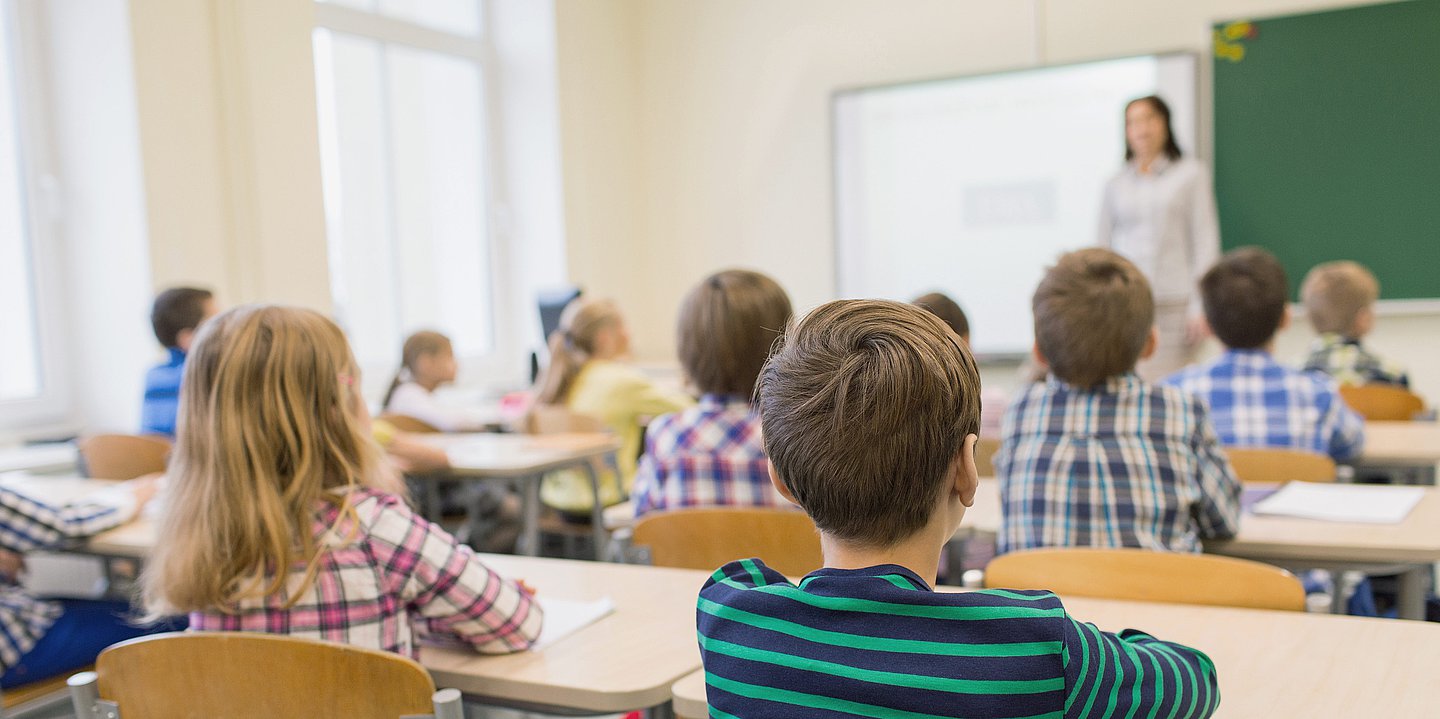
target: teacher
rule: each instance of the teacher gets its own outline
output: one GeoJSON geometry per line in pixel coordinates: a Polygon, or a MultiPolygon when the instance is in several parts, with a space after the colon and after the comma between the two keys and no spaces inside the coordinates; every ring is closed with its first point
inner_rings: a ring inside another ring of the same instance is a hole
{"type": "Polygon", "coordinates": [[[1126,165],[1106,184],[1100,216],[1099,245],[1119,253],[1137,265],[1151,283],[1156,302],[1155,323],[1159,342],[1155,353],[1137,369],[1146,380],[1157,380],[1190,363],[1208,331],[1197,289],[1198,280],[1218,258],[1220,250],[1217,212],[1210,175],[1205,166],[1196,159],[1184,157],[1173,136],[1169,106],[1156,95],[1132,100],[1125,108],[1126,165]]]}

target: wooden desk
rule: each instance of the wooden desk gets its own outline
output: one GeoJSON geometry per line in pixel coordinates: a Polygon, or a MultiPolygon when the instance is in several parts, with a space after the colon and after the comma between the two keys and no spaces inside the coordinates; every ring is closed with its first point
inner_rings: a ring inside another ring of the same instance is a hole
{"type": "Polygon", "coordinates": [[[587,601],[608,595],[616,604],[616,612],[540,651],[500,656],[481,656],[468,651],[425,647],[420,662],[430,671],[438,687],[452,687],[486,702],[512,706],[609,712],[623,712],[666,704],[674,681],[700,667],[695,631],[695,598],[710,572],[485,554],[483,561],[506,577],[522,578],[542,595],[587,601]]]}
{"type": "MultiPolygon", "coordinates": [[[[534,556],[539,550],[540,485],[545,473],[559,469],[574,468],[586,473],[595,496],[599,498],[599,475],[595,468],[596,460],[604,460],[614,466],[614,457],[621,445],[612,435],[600,433],[533,435],[476,433],[415,435],[416,439],[444,450],[451,464],[450,472],[424,476],[420,479],[454,478],[488,480],[518,480],[524,482],[524,510],[521,552],[534,556]]],[[[603,559],[608,536],[604,524],[601,507],[597,503],[592,509],[592,537],[596,559],[603,559]]],[[[426,486],[434,489],[433,481],[426,486]]]]}
{"type": "Polygon", "coordinates": [[[1365,425],[1365,440],[1362,455],[1354,464],[1367,466],[1422,467],[1433,469],[1440,460],[1440,422],[1367,421],[1365,425]]]}
{"type": "MultiPolygon", "coordinates": [[[[1205,550],[1209,552],[1295,567],[1373,570],[1388,568],[1401,573],[1399,616],[1423,620],[1426,583],[1430,565],[1440,561],[1440,488],[1424,488],[1424,497],[1400,525],[1384,525],[1332,522],[1283,517],[1243,515],[1237,537],[1229,540],[1205,542],[1205,550]]],[[[967,510],[961,531],[992,534],[999,531],[1001,514],[997,481],[987,478],[981,480],[974,507],[967,510]]]]}
{"type": "MultiPolygon", "coordinates": [[[[1077,597],[1063,599],[1072,616],[1111,631],[1134,628],[1202,650],[1217,664],[1222,700],[1215,717],[1306,717],[1310,719],[1368,716],[1432,716],[1440,704],[1440,683],[1434,680],[1434,668],[1440,665],[1440,624],[1407,622],[1328,615],[1115,601],[1077,597]]],[[[672,689],[676,716],[694,719],[706,717],[703,671],[682,678],[672,689]]]]}
{"type": "Polygon", "coordinates": [[[35,472],[53,472],[74,471],[78,461],[78,451],[74,444],[68,443],[47,443],[41,444],[0,448],[0,473],[16,471],[35,472]]]}

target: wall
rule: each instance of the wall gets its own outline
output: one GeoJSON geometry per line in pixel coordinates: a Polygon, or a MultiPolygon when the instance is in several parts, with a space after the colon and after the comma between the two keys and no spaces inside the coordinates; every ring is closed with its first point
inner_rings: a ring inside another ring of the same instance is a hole
{"type": "MultiPolygon", "coordinates": [[[[583,285],[618,298],[631,316],[637,353],[647,361],[673,358],[673,315],[683,293],[705,273],[727,266],[749,266],[777,276],[800,308],[834,296],[828,96],[836,88],[1158,51],[1187,50],[1208,53],[1211,22],[1246,16],[1257,17],[1357,4],[1342,0],[1208,0],[1184,3],[1155,3],[1148,0],[1038,0],[1032,3],[931,0],[558,0],[557,22],[568,236],[572,276],[583,285]]],[[[1440,374],[1423,371],[1440,349],[1440,314],[1382,318],[1372,344],[1418,370],[1419,390],[1440,399],[1440,374]]],[[[1278,343],[1282,357],[1301,354],[1309,332],[1300,321],[1278,343]]],[[[1012,371],[987,372],[986,380],[1008,385],[1012,371]]]]}

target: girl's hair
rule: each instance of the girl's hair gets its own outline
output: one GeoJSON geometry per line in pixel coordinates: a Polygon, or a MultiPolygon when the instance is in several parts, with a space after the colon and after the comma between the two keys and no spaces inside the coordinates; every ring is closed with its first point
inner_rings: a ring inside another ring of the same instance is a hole
{"type": "Polygon", "coordinates": [[[301,586],[290,588],[289,602],[297,602],[313,582],[321,554],[312,527],[320,501],[334,502],[342,509],[335,525],[357,526],[348,493],[332,493],[330,489],[367,487],[403,493],[397,478],[385,472],[381,452],[364,421],[356,364],[343,334],[332,321],[313,311],[289,307],[250,305],[232,309],[203,325],[186,363],[180,397],[176,445],[172,455],[158,542],[142,576],[143,604],[151,617],[201,610],[231,611],[239,600],[284,592],[290,569],[303,561],[307,568],[301,586]]]}
{"type": "MultiPolygon", "coordinates": [[[[1158,96],[1151,95],[1135,99],[1126,104],[1126,113],[1134,104],[1143,102],[1148,103],[1163,120],[1166,133],[1166,141],[1163,151],[1167,158],[1173,161],[1179,159],[1183,154],[1175,139],[1171,119],[1171,111],[1166,102],[1158,96]]],[[[1134,154],[1127,137],[1125,141],[1125,158],[1128,161],[1134,158],[1134,154]]]]}
{"type": "Polygon", "coordinates": [[[416,364],[421,356],[453,353],[451,340],[445,335],[434,331],[422,330],[411,334],[403,345],[401,366],[385,394],[381,404],[382,411],[388,408],[394,393],[406,380],[414,376],[416,364]]]}
{"type": "Polygon", "coordinates": [[[757,378],[776,340],[781,336],[792,313],[791,302],[782,288],[772,278],[757,272],[745,270],[725,270],[709,276],[689,292],[682,304],[677,323],[677,353],[689,379],[702,393],[751,398],[757,378]]]}
{"type": "Polygon", "coordinates": [[[574,380],[583,366],[594,354],[596,337],[602,330],[620,324],[621,316],[617,305],[611,300],[591,300],[581,297],[570,302],[562,312],[559,325],[548,339],[550,363],[537,380],[535,403],[548,405],[564,404],[574,380]]]}

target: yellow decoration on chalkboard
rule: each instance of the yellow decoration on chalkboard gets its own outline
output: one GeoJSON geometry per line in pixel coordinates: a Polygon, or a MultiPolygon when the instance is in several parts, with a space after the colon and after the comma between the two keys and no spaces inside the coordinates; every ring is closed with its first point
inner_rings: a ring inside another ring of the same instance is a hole
{"type": "Polygon", "coordinates": [[[1253,22],[1245,21],[1234,21],[1213,32],[1214,52],[1216,58],[1228,60],[1234,63],[1240,62],[1245,58],[1246,48],[1241,40],[1254,39],[1258,34],[1258,28],[1253,22]]]}

